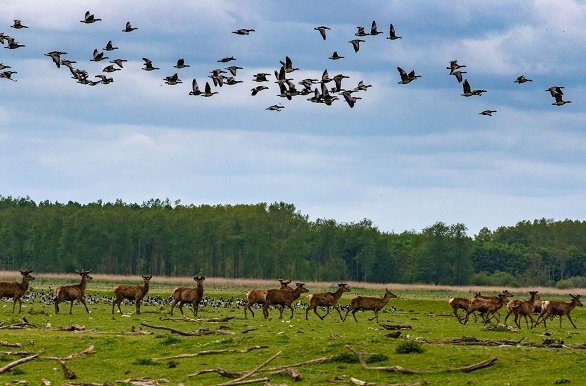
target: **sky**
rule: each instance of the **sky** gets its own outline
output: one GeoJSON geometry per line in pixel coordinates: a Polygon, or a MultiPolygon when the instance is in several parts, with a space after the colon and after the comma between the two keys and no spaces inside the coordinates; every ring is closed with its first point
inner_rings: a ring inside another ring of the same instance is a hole
{"type": "Polygon", "coordinates": [[[586,22],[586,2],[567,0],[521,1],[291,1],[121,1],[5,0],[0,15],[0,31],[26,46],[16,49],[0,49],[0,62],[11,67],[13,81],[0,78],[0,195],[63,202],[121,201],[140,204],[156,197],[185,205],[288,202],[312,220],[323,218],[348,223],[369,219],[383,232],[419,231],[439,221],[449,224],[463,223],[471,236],[484,227],[494,229],[537,218],[586,220],[586,22]],[[342,96],[330,106],[308,101],[309,96],[280,97],[274,74],[288,55],[299,70],[287,74],[295,83],[305,78],[321,78],[323,72],[346,75],[341,87],[351,90],[362,80],[373,87],[351,94],[359,98],[351,109],[342,96]],[[91,86],[76,83],[66,66],[57,67],[45,53],[56,50],[67,52],[62,58],[76,61],[73,67],[114,78],[112,84],[91,86]],[[241,67],[235,78],[243,83],[214,88],[209,71],[232,64],[241,67]],[[446,67],[456,59],[473,89],[487,89],[483,96],[461,97],[462,87],[446,67]],[[359,25],[369,30],[374,19],[383,35],[364,37],[357,53],[350,43],[359,25]],[[254,73],[270,73],[268,89],[252,97],[254,73]],[[189,95],[194,77],[202,90],[207,81],[218,94],[208,98],[189,95]],[[109,39],[120,49],[104,53],[111,59],[91,62],[93,49],[102,51],[109,39]],[[564,85],[565,106],[555,106],[547,88],[564,85]],[[422,76],[409,84],[399,84],[398,66],[422,76]],[[126,59],[123,69],[107,75],[101,71],[114,58],[126,59]],[[90,24],[81,23],[87,10],[103,20],[90,24]],[[143,71],[143,57],[150,58],[159,71],[143,71]],[[176,73],[183,83],[168,86],[163,79],[176,73]],[[386,40],[391,22],[402,39],[386,40]],[[330,27],[325,41],[314,28],[321,25],[330,27]],[[238,28],[256,29],[245,37],[231,33],[238,28]],[[534,82],[513,83],[521,73],[534,82]],[[225,65],[217,60],[231,55],[237,59],[225,65]],[[29,28],[10,28],[16,18],[29,28]],[[189,68],[172,68],[183,57],[189,68]],[[272,104],[283,104],[282,111],[265,110],[272,104]],[[127,20],[138,30],[122,32],[127,20]],[[335,51],[345,59],[334,61],[327,58],[335,51]],[[491,117],[478,114],[485,109],[497,110],[491,117]]]}

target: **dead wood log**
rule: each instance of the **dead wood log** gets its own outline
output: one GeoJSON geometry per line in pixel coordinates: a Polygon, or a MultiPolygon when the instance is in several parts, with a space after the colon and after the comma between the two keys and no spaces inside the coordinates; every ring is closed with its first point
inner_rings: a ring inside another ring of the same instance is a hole
{"type": "Polygon", "coordinates": [[[139,378],[126,379],[121,381],[116,381],[116,383],[120,383],[133,386],[156,386],[161,384],[165,384],[169,383],[169,380],[163,378],[159,379],[154,379],[147,376],[139,378]]]}
{"type": "Polygon", "coordinates": [[[232,320],[235,316],[231,316],[219,318],[211,318],[207,319],[197,318],[187,318],[189,317],[181,318],[174,318],[162,316],[158,320],[165,321],[169,320],[172,321],[185,321],[189,322],[210,323],[219,323],[226,322],[232,320]]]}
{"type": "Polygon", "coordinates": [[[75,372],[66,366],[66,362],[61,360],[62,361],[59,361],[61,365],[65,379],[67,379],[72,380],[77,378],[77,376],[75,372]]]}
{"type": "Polygon", "coordinates": [[[279,351],[268,359],[262,363],[252,370],[246,373],[240,377],[235,379],[232,381],[220,384],[217,386],[229,386],[243,384],[241,382],[255,374],[261,369],[277,357],[283,352],[279,351]]]}
{"type": "Polygon", "coordinates": [[[21,347],[21,344],[19,343],[12,343],[5,341],[0,341],[0,346],[7,347],[21,347]]]}
{"type": "Polygon", "coordinates": [[[189,332],[179,330],[174,328],[163,326],[157,326],[145,323],[141,323],[143,326],[156,329],[160,329],[170,331],[178,334],[184,336],[199,336],[216,334],[227,335],[233,335],[236,333],[223,329],[214,330],[204,329],[200,329],[195,331],[189,332]]]}
{"type": "Polygon", "coordinates": [[[208,369],[200,370],[194,373],[186,375],[189,377],[193,377],[204,374],[211,373],[216,373],[224,377],[231,378],[237,378],[241,377],[244,373],[238,372],[232,372],[219,368],[216,368],[212,369],[208,369]]]}
{"type": "Polygon", "coordinates": [[[94,350],[95,346],[91,345],[85,349],[77,353],[73,353],[69,355],[63,357],[47,356],[43,356],[42,359],[47,359],[61,361],[66,361],[85,356],[89,355],[94,354],[94,350]]]}
{"type": "Polygon", "coordinates": [[[387,330],[397,330],[412,329],[412,326],[407,324],[399,324],[395,325],[387,324],[378,324],[382,327],[387,330]]]}
{"type": "Polygon", "coordinates": [[[306,365],[316,364],[320,364],[326,362],[331,359],[331,355],[330,357],[322,357],[313,359],[306,361],[300,362],[293,364],[285,365],[267,369],[263,371],[265,371],[270,373],[277,372],[283,370],[287,368],[298,367],[306,365]]]}
{"type": "Polygon", "coordinates": [[[0,368],[0,374],[4,373],[12,368],[35,359],[39,357],[38,353],[33,355],[29,356],[12,362],[0,368]]]}
{"type": "Polygon", "coordinates": [[[190,358],[204,355],[208,355],[224,353],[246,353],[255,350],[261,349],[268,348],[268,346],[257,345],[246,349],[230,349],[208,350],[193,353],[179,354],[174,356],[151,358],[155,361],[174,359],[190,358]]]}
{"type": "Polygon", "coordinates": [[[447,372],[462,372],[467,373],[491,366],[497,361],[497,357],[492,357],[484,361],[479,362],[475,364],[470,365],[451,369],[445,370],[447,372]]]}
{"type": "Polygon", "coordinates": [[[28,351],[0,351],[0,355],[20,356],[30,355],[34,354],[34,352],[28,351]]]}
{"type": "Polygon", "coordinates": [[[292,367],[287,367],[281,370],[271,372],[271,374],[285,374],[291,376],[292,378],[295,382],[303,380],[301,375],[297,370],[296,368],[292,367]]]}
{"type": "Polygon", "coordinates": [[[263,378],[253,379],[249,380],[235,381],[218,385],[219,386],[226,385],[230,385],[232,386],[237,385],[241,385],[259,383],[267,383],[269,380],[270,379],[265,377],[263,378]]]}

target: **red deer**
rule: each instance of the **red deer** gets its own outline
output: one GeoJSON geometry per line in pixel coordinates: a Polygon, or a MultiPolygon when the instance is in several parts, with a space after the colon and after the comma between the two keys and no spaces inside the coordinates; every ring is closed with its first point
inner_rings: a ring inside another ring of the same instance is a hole
{"type": "Polygon", "coordinates": [[[73,303],[76,299],[83,304],[88,314],[90,312],[86,304],[85,299],[85,292],[87,281],[93,278],[89,275],[91,271],[87,271],[83,270],[80,272],[76,270],[75,272],[81,276],[81,281],[79,284],[66,286],[61,286],[56,288],[55,291],[54,306],[55,304],[55,314],[59,313],[59,303],[66,301],[70,301],[70,310],[69,314],[72,314],[72,309],[73,303]]]}
{"type": "MultiPolygon", "coordinates": [[[[266,296],[268,289],[260,289],[248,291],[246,295],[247,297],[247,302],[244,307],[244,314],[247,319],[247,309],[251,313],[254,318],[254,313],[251,308],[254,304],[264,304],[265,302],[266,296]]],[[[281,289],[288,289],[292,290],[293,289],[287,285],[292,282],[289,280],[278,279],[281,284],[281,289]]]]}
{"type": "Polygon", "coordinates": [[[544,301],[542,305],[542,311],[535,323],[534,327],[540,324],[540,320],[543,321],[545,327],[547,328],[546,323],[546,319],[549,317],[560,316],[560,327],[561,329],[562,317],[565,315],[571,323],[576,330],[577,328],[570,316],[570,312],[577,306],[583,306],[580,300],[581,295],[575,295],[569,294],[572,300],[568,303],[561,301],[544,301]]]}
{"type": "Polygon", "coordinates": [[[146,276],[142,276],[144,282],[143,286],[137,286],[119,285],[114,288],[115,300],[113,301],[112,312],[113,315],[117,304],[120,314],[123,314],[120,305],[124,299],[135,300],[136,314],[140,314],[140,305],[142,300],[149,291],[149,283],[153,275],[146,276]]]}
{"type": "MultiPolygon", "coordinates": [[[[462,320],[460,316],[458,315],[457,311],[460,309],[464,310],[464,313],[469,309],[470,303],[472,299],[468,298],[456,297],[454,297],[449,299],[449,303],[453,310],[453,312],[456,318],[461,322],[462,320]]],[[[480,292],[476,292],[474,297],[477,298],[481,297],[481,296],[480,292]]]]}
{"type": "Polygon", "coordinates": [[[529,328],[527,317],[531,320],[531,329],[533,326],[533,319],[532,315],[536,306],[541,304],[540,296],[538,295],[538,291],[530,291],[530,298],[527,300],[517,300],[517,299],[509,301],[507,305],[507,310],[508,312],[505,318],[504,323],[506,324],[508,317],[512,314],[514,314],[514,322],[520,330],[520,324],[519,320],[522,315],[525,320],[527,328],[529,328]]]}
{"type": "Polygon", "coordinates": [[[317,316],[322,320],[328,315],[330,311],[330,307],[335,308],[338,312],[341,320],[343,320],[340,309],[337,303],[342,294],[350,291],[346,283],[339,283],[338,288],[336,292],[317,293],[309,296],[309,305],[306,311],[306,320],[308,320],[308,312],[312,309],[317,316]],[[317,311],[318,306],[326,307],[327,313],[322,317],[317,311]]]}
{"type": "Polygon", "coordinates": [[[196,277],[192,278],[196,281],[196,288],[184,287],[180,287],[175,289],[173,295],[173,300],[171,304],[171,315],[173,315],[173,311],[174,307],[178,304],[179,309],[184,318],[185,316],[182,307],[184,303],[191,303],[193,307],[193,311],[195,316],[197,316],[199,303],[203,296],[204,289],[203,288],[203,282],[205,279],[205,277],[196,277]]]}
{"type": "Polygon", "coordinates": [[[387,289],[385,289],[385,293],[382,298],[374,297],[367,297],[359,296],[351,300],[350,305],[343,319],[344,322],[347,317],[349,312],[351,312],[356,322],[357,320],[355,315],[356,311],[361,310],[373,310],[375,315],[375,316],[367,320],[372,320],[376,318],[378,323],[378,312],[385,307],[388,302],[389,298],[397,298],[397,296],[387,289]]]}
{"type": "Polygon", "coordinates": [[[0,298],[13,298],[13,308],[12,313],[14,313],[15,309],[16,302],[19,301],[19,313],[21,313],[22,305],[22,297],[26,292],[29,286],[29,282],[36,278],[29,274],[34,271],[30,270],[28,271],[20,271],[22,278],[22,282],[0,282],[0,298]]]}
{"type": "Polygon", "coordinates": [[[500,316],[498,313],[499,309],[504,305],[510,295],[510,293],[506,290],[494,298],[474,298],[471,300],[469,309],[466,312],[463,322],[463,324],[466,324],[469,318],[469,315],[477,311],[482,315],[484,319],[484,323],[489,322],[495,315],[499,315],[500,320],[500,316]]]}
{"type": "Polygon", "coordinates": [[[296,283],[296,288],[294,289],[284,288],[286,289],[268,289],[263,306],[263,314],[266,320],[269,315],[268,309],[270,305],[280,305],[280,314],[279,319],[282,319],[282,315],[285,307],[291,308],[291,315],[290,319],[292,319],[294,315],[294,310],[291,304],[302,294],[300,293],[309,292],[305,287],[305,283],[296,283]]]}

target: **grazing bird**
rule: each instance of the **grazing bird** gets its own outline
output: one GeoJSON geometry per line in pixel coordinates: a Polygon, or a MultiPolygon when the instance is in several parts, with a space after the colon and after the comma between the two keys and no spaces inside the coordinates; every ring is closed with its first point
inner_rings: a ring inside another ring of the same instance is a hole
{"type": "Polygon", "coordinates": [[[567,100],[563,100],[563,98],[562,94],[558,93],[554,95],[555,101],[552,105],[561,106],[567,103],[571,103],[571,101],[567,100]]]}
{"type": "Polygon", "coordinates": [[[51,51],[43,55],[47,56],[51,57],[51,58],[58,68],[60,68],[61,63],[61,59],[60,56],[62,55],[66,55],[67,53],[68,52],[56,51],[51,51]]]}
{"type": "Polygon", "coordinates": [[[478,89],[480,90],[472,90],[470,85],[467,79],[464,81],[463,88],[463,94],[460,95],[467,97],[468,97],[476,95],[481,96],[483,92],[486,92],[486,90],[478,89]]]}
{"type": "Polygon", "coordinates": [[[124,32],[131,32],[139,28],[135,27],[132,27],[132,26],[130,22],[131,21],[127,21],[125,25],[125,28],[121,31],[124,32]]]}
{"type": "Polygon", "coordinates": [[[461,83],[463,80],[462,74],[467,73],[466,71],[462,71],[456,70],[458,71],[454,71],[450,74],[455,76],[459,83],[461,83]]]}
{"type": "Polygon", "coordinates": [[[225,63],[236,60],[234,57],[230,56],[231,57],[226,57],[222,58],[216,62],[225,63]]]}
{"type": "Polygon", "coordinates": [[[401,79],[402,80],[397,83],[402,84],[407,84],[416,79],[417,78],[422,77],[419,75],[415,75],[415,71],[413,69],[411,72],[407,73],[402,68],[398,67],[396,68],[399,72],[401,79]]]}
{"type": "Polygon", "coordinates": [[[266,110],[272,111],[276,111],[280,112],[281,110],[282,109],[286,107],[280,104],[274,104],[276,105],[272,105],[266,108],[266,110]]]}
{"type": "Polygon", "coordinates": [[[142,68],[143,70],[148,71],[158,70],[160,68],[156,67],[153,67],[152,62],[149,58],[142,58],[145,63],[143,64],[146,66],[142,68]]]}
{"type": "Polygon", "coordinates": [[[25,28],[29,28],[29,27],[22,24],[21,20],[17,19],[14,19],[14,21],[13,25],[9,26],[12,28],[19,29],[25,28]]]}
{"type": "Polygon", "coordinates": [[[176,72],[175,74],[171,76],[166,76],[168,77],[164,78],[166,84],[171,85],[176,85],[183,82],[182,81],[182,80],[178,78],[178,74],[176,72]]]}
{"type": "Polygon", "coordinates": [[[345,56],[341,56],[336,52],[338,51],[334,51],[332,55],[328,58],[332,60],[337,60],[345,58],[343,57],[345,56]]]}
{"type": "Polygon", "coordinates": [[[330,30],[330,28],[325,26],[318,26],[313,29],[319,31],[324,41],[325,39],[326,41],[326,31],[329,30],[330,30]]]}
{"type": "Polygon", "coordinates": [[[353,48],[355,52],[358,52],[360,47],[360,42],[365,42],[365,40],[358,39],[354,39],[348,42],[353,45],[353,48]]]}
{"type": "Polygon", "coordinates": [[[213,92],[211,91],[211,87],[209,83],[210,82],[206,82],[205,88],[204,89],[204,93],[201,94],[201,96],[206,97],[210,97],[217,93],[218,92],[213,92]]]}
{"type": "Polygon", "coordinates": [[[402,39],[402,37],[401,36],[397,36],[393,24],[390,24],[389,33],[389,37],[388,35],[387,39],[394,40],[398,39],[402,39]]]}
{"type": "Polygon", "coordinates": [[[250,32],[255,32],[255,30],[254,29],[250,29],[242,28],[231,32],[238,35],[249,35],[250,32]]]}
{"type": "Polygon", "coordinates": [[[380,34],[384,33],[379,31],[378,30],[377,26],[376,21],[373,20],[371,26],[370,35],[376,36],[376,35],[380,34]]]}
{"type": "Polygon", "coordinates": [[[201,90],[200,90],[196,80],[195,77],[192,81],[192,91],[189,92],[189,95],[192,95],[197,96],[202,94],[201,90]]]}
{"type": "Polygon", "coordinates": [[[514,82],[520,84],[527,82],[533,82],[533,80],[529,79],[526,78],[525,75],[519,75],[514,82]]]}
{"type": "Polygon", "coordinates": [[[226,68],[233,76],[236,76],[237,72],[237,70],[242,69],[244,68],[238,66],[234,66],[234,65],[226,68]]]}
{"type": "Polygon", "coordinates": [[[103,20],[99,18],[95,18],[94,14],[90,13],[90,11],[86,11],[85,15],[83,20],[79,21],[86,24],[90,24],[96,22],[96,21],[100,21],[103,20]]]}
{"type": "Polygon", "coordinates": [[[492,113],[497,112],[496,110],[485,110],[483,111],[478,114],[488,116],[492,116],[492,113]]]}
{"type": "Polygon", "coordinates": [[[92,60],[91,58],[90,61],[94,61],[96,62],[101,61],[109,58],[110,57],[104,56],[104,52],[101,52],[94,48],[92,60]]]}
{"type": "Polygon", "coordinates": [[[363,37],[368,35],[365,31],[365,27],[361,26],[359,26],[355,28],[357,28],[357,33],[356,31],[355,36],[363,37]]]}
{"type": "Polygon", "coordinates": [[[454,71],[460,68],[466,67],[466,65],[459,65],[457,62],[457,60],[451,60],[449,66],[445,68],[450,70],[450,75],[452,75],[454,71]]]}
{"type": "Polygon", "coordinates": [[[183,58],[181,58],[177,60],[176,65],[172,66],[178,69],[189,67],[191,66],[186,64],[183,58]]]}
{"type": "Polygon", "coordinates": [[[111,40],[109,40],[104,49],[106,51],[110,51],[115,50],[120,48],[118,47],[113,46],[113,44],[111,40]]]}
{"type": "Polygon", "coordinates": [[[351,95],[351,91],[343,91],[342,94],[344,98],[350,107],[353,108],[356,102],[356,100],[361,99],[363,98],[359,97],[354,97],[351,95]]]}

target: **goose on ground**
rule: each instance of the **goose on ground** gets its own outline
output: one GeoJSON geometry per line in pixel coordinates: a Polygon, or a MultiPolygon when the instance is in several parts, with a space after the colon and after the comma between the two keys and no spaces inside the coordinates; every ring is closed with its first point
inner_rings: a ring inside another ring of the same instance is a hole
{"type": "Polygon", "coordinates": [[[313,29],[319,31],[324,41],[325,39],[326,41],[326,30],[330,30],[330,28],[325,26],[318,26],[313,29]]]}
{"type": "Polygon", "coordinates": [[[371,26],[370,35],[376,36],[376,35],[380,34],[384,33],[379,31],[378,30],[377,26],[376,21],[373,20],[371,26]]]}
{"type": "Polygon", "coordinates": [[[398,72],[399,71],[401,79],[402,80],[397,83],[402,84],[407,84],[418,78],[422,77],[419,75],[415,75],[415,71],[413,69],[411,72],[407,73],[402,68],[398,67],[397,68],[398,72]]]}
{"type": "Polygon", "coordinates": [[[113,44],[111,40],[109,40],[104,49],[106,51],[110,51],[115,50],[120,48],[118,47],[113,46],[113,44]]]}
{"type": "Polygon", "coordinates": [[[363,37],[368,35],[369,34],[365,32],[365,27],[361,26],[359,26],[355,28],[357,28],[357,33],[356,31],[355,36],[358,36],[363,37]]]}
{"type": "Polygon", "coordinates": [[[200,90],[196,80],[195,77],[192,81],[192,91],[189,92],[189,95],[192,95],[197,96],[202,94],[201,90],[200,90]]]}
{"type": "Polygon", "coordinates": [[[457,62],[457,60],[451,60],[449,66],[445,68],[450,70],[450,75],[456,70],[460,68],[466,67],[466,65],[459,65],[457,62]]]}
{"type": "Polygon", "coordinates": [[[462,96],[468,97],[476,95],[480,96],[487,90],[480,89],[476,90],[472,90],[472,89],[467,79],[465,80],[464,81],[463,88],[463,92],[462,96]]]}
{"type": "Polygon", "coordinates": [[[51,58],[58,68],[60,68],[61,63],[61,59],[60,56],[62,55],[66,55],[67,53],[68,52],[56,51],[51,51],[43,55],[47,56],[51,57],[51,58]]]}
{"type": "Polygon", "coordinates": [[[173,67],[178,69],[187,68],[185,67],[190,67],[190,65],[185,64],[185,62],[183,58],[179,58],[176,63],[173,67]]]}
{"type": "Polygon", "coordinates": [[[517,83],[521,84],[527,82],[533,82],[533,80],[529,79],[527,79],[525,75],[519,75],[514,82],[517,83]]]}
{"type": "Polygon", "coordinates": [[[231,32],[238,35],[249,35],[250,32],[255,32],[255,30],[254,29],[250,29],[242,28],[231,32]]]}
{"type": "Polygon", "coordinates": [[[354,39],[348,42],[353,45],[354,52],[358,52],[360,47],[359,48],[360,42],[365,42],[365,40],[358,39],[354,39]]]}
{"type": "Polygon", "coordinates": [[[363,99],[360,97],[356,97],[352,96],[350,91],[344,91],[342,94],[344,98],[350,107],[353,108],[355,104],[358,99],[363,99]]]}
{"type": "Polygon", "coordinates": [[[259,85],[251,89],[251,95],[253,96],[257,95],[260,91],[268,89],[268,87],[263,85],[259,85]]]}
{"type": "Polygon", "coordinates": [[[332,55],[328,58],[332,60],[337,60],[345,58],[343,57],[345,56],[341,56],[336,52],[338,51],[334,51],[332,55]]]}
{"type": "Polygon", "coordinates": [[[139,28],[135,27],[132,27],[132,26],[130,22],[131,21],[127,21],[125,25],[125,28],[121,31],[124,32],[131,32],[139,28]]]}
{"type": "Polygon", "coordinates": [[[175,74],[171,76],[166,76],[168,77],[164,78],[166,84],[171,85],[176,85],[183,82],[182,81],[182,80],[178,78],[178,74],[176,72],[175,74]]]}
{"type": "Polygon", "coordinates": [[[388,35],[387,39],[394,40],[398,39],[402,39],[402,37],[401,36],[397,36],[393,24],[390,24],[389,33],[389,37],[388,35]]]}
{"type": "Polygon", "coordinates": [[[9,26],[12,28],[19,29],[25,28],[29,28],[29,27],[22,24],[21,20],[17,19],[14,19],[14,21],[13,25],[9,26]]]}
{"type": "Polygon", "coordinates": [[[488,116],[492,116],[492,113],[498,112],[495,110],[485,110],[481,112],[478,114],[488,116]]]}
{"type": "Polygon", "coordinates": [[[218,60],[218,61],[216,62],[225,63],[236,60],[234,57],[230,56],[231,57],[225,57],[218,60]]]}
{"type": "Polygon", "coordinates": [[[206,82],[205,88],[204,89],[204,93],[201,94],[201,96],[206,97],[210,97],[217,93],[218,92],[213,92],[211,91],[211,87],[209,83],[210,82],[206,82]]]}
{"type": "Polygon", "coordinates": [[[145,67],[142,68],[143,70],[148,71],[158,70],[160,68],[156,67],[153,67],[152,61],[148,58],[142,58],[145,63],[144,62],[145,67]]]}
{"type": "Polygon", "coordinates": [[[567,103],[572,103],[571,101],[567,100],[563,100],[563,95],[559,93],[556,93],[554,97],[555,98],[555,102],[551,105],[561,106],[567,103]]]}
{"type": "Polygon", "coordinates": [[[244,68],[237,66],[230,66],[226,68],[232,75],[232,76],[236,76],[237,72],[237,70],[242,69],[244,68]]]}
{"type": "Polygon", "coordinates": [[[97,21],[101,21],[103,19],[97,18],[95,18],[94,14],[90,13],[90,11],[86,11],[84,18],[84,19],[79,22],[89,24],[93,23],[97,21]]]}
{"type": "Polygon", "coordinates": [[[91,58],[90,61],[94,61],[96,62],[101,61],[109,58],[110,57],[104,56],[104,52],[101,52],[94,48],[92,60],[91,58]]]}
{"type": "Polygon", "coordinates": [[[456,70],[451,73],[451,75],[454,75],[460,84],[463,80],[462,74],[468,73],[466,71],[462,71],[456,70]]]}

